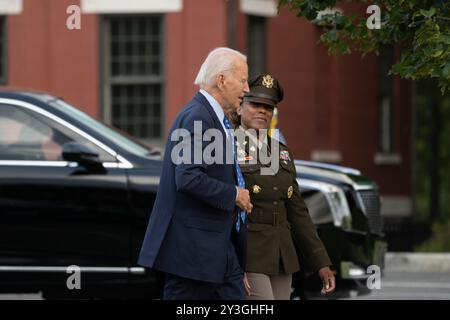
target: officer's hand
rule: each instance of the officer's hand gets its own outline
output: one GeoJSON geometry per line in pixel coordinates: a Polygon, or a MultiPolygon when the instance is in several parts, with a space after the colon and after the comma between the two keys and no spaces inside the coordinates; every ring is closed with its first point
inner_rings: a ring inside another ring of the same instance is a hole
{"type": "Polygon", "coordinates": [[[335,277],[332,271],[329,267],[323,267],[318,272],[323,284],[323,287],[321,291],[321,294],[325,295],[330,294],[335,290],[335,277]]]}
{"type": "Polygon", "coordinates": [[[253,206],[250,201],[250,197],[249,192],[247,189],[237,188],[237,192],[236,205],[240,208],[244,210],[248,213],[250,213],[253,207],[253,206]]]}

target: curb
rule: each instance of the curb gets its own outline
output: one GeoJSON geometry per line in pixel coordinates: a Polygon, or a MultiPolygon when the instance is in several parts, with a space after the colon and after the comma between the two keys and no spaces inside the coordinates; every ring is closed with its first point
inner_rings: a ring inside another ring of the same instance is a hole
{"type": "Polygon", "coordinates": [[[385,270],[388,271],[417,272],[450,272],[450,253],[410,253],[402,252],[394,253],[390,252],[385,254],[385,270]]]}

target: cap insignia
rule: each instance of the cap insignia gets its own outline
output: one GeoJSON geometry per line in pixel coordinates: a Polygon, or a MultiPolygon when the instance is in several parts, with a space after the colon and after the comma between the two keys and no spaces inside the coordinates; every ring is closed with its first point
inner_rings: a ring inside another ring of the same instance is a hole
{"type": "Polygon", "coordinates": [[[262,85],[267,88],[272,88],[273,86],[274,78],[269,75],[265,75],[262,80],[262,85]]]}

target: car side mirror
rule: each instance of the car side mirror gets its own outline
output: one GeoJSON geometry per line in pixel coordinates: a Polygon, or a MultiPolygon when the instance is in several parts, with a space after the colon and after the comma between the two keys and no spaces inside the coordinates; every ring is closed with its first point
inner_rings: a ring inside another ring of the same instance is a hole
{"type": "Polygon", "coordinates": [[[73,162],[77,162],[79,165],[83,166],[90,171],[105,172],[105,168],[104,168],[102,163],[99,158],[99,154],[87,146],[80,143],[74,142],[70,142],[63,145],[62,158],[67,161],[73,162]]]}

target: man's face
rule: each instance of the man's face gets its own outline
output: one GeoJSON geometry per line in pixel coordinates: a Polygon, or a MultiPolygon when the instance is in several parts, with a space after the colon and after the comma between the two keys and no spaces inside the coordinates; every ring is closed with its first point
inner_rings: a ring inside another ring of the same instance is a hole
{"type": "Polygon", "coordinates": [[[238,110],[238,113],[241,117],[241,123],[245,129],[268,129],[271,119],[272,119],[274,107],[269,105],[258,103],[246,101],[242,105],[238,110]]]}
{"type": "Polygon", "coordinates": [[[221,89],[224,102],[223,108],[225,113],[228,114],[234,110],[235,112],[240,105],[243,99],[245,92],[249,92],[248,79],[248,67],[246,62],[240,58],[236,58],[233,69],[224,77],[222,87],[221,89]]]}

